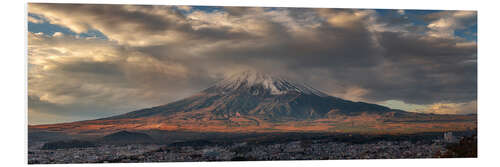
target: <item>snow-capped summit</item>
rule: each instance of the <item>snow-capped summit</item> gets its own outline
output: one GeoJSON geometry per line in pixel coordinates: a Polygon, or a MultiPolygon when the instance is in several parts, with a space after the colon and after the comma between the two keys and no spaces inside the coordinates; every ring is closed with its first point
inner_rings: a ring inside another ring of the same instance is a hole
{"type": "Polygon", "coordinates": [[[253,90],[252,92],[256,95],[262,92],[268,92],[272,95],[277,95],[289,93],[294,92],[307,94],[320,96],[323,97],[329,96],[328,95],[305,84],[301,84],[287,79],[281,76],[268,74],[256,71],[243,71],[245,72],[235,74],[217,83],[215,86],[216,89],[226,91],[231,91],[245,89],[249,89],[253,90]],[[265,90],[263,91],[259,91],[259,88],[265,90]]]}

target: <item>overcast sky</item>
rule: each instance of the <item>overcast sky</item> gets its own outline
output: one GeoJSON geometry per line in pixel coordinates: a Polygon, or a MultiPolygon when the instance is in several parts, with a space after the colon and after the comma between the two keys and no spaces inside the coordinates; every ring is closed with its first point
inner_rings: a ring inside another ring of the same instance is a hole
{"type": "Polygon", "coordinates": [[[28,108],[29,124],[55,123],[99,118],[128,112],[138,109],[160,105],[184,98],[205,88],[220,80],[227,74],[244,69],[257,69],[264,72],[278,73],[312,86],[328,94],[349,100],[369,102],[414,112],[461,114],[477,113],[477,13],[473,11],[374,10],[334,9],[207,7],[169,6],[36,4],[30,3],[28,7],[28,108]]]}

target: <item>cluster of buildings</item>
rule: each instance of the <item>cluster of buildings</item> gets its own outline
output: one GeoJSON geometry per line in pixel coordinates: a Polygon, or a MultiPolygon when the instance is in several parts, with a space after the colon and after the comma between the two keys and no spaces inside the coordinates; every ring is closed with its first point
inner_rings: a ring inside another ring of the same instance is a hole
{"type": "Polygon", "coordinates": [[[48,150],[43,150],[39,144],[31,146],[28,150],[28,164],[51,164],[80,163],[90,163],[103,162],[107,160],[118,159],[121,157],[127,157],[135,155],[140,155],[160,148],[160,145],[141,145],[137,144],[121,145],[101,145],[97,147],[79,148],[64,149],[48,150]]]}
{"type": "Polygon", "coordinates": [[[432,158],[438,153],[442,153],[446,151],[442,143],[425,144],[421,143],[381,141],[376,143],[366,144],[354,144],[331,142],[324,143],[315,141],[306,145],[298,140],[293,142],[264,145],[250,145],[245,143],[241,143],[230,145],[225,145],[194,147],[189,146],[177,147],[162,147],[159,145],[127,145],[123,146],[107,145],[103,145],[98,147],[50,150],[30,150],[28,154],[29,164],[67,163],[91,163],[122,162],[161,162],[196,161],[219,161],[242,160],[309,160],[332,159],[368,159],[401,158],[432,158]]]}
{"type": "Polygon", "coordinates": [[[459,141],[459,139],[456,139],[458,138],[454,136],[452,132],[448,132],[444,133],[443,137],[443,141],[447,143],[455,143],[459,141]]]}
{"type": "Polygon", "coordinates": [[[248,144],[245,142],[233,144],[225,144],[201,146],[166,146],[150,144],[148,145],[141,144],[117,145],[101,145],[96,147],[52,150],[41,150],[41,144],[34,144],[29,147],[28,158],[30,164],[65,163],[101,163],[124,162],[169,162],[202,161],[261,160],[314,160],[337,159],[388,159],[411,158],[433,158],[446,152],[447,151],[445,147],[447,143],[457,142],[459,140],[451,133],[445,133],[443,138],[431,142],[389,141],[383,141],[361,144],[357,144],[316,140],[283,142],[270,144],[248,144]]]}
{"type": "Polygon", "coordinates": [[[382,141],[377,143],[367,144],[352,144],[331,142],[325,143],[314,143],[310,144],[306,147],[299,140],[294,142],[266,145],[226,146],[209,146],[199,149],[187,146],[176,150],[173,149],[147,153],[143,158],[124,158],[122,162],[161,162],[184,161],[218,161],[241,160],[309,160],[342,159],[384,159],[388,158],[392,159],[399,158],[431,158],[435,157],[437,153],[442,153],[446,151],[443,144],[433,143],[434,144],[412,143],[407,141],[403,142],[396,142],[382,141]],[[240,152],[234,150],[243,150],[240,152]],[[244,147],[240,149],[237,147],[244,147]]]}

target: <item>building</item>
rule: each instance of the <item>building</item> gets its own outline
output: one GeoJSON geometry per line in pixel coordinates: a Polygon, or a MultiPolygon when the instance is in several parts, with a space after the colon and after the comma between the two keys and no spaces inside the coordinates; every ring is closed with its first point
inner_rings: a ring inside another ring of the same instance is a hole
{"type": "Polygon", "coordinates": [[[444,142],[449,143],[454,143],[458,142],[457,138],[455,136],[454,137],[452,132],[451,132],[445,132],[444,135],[444,142]]]}

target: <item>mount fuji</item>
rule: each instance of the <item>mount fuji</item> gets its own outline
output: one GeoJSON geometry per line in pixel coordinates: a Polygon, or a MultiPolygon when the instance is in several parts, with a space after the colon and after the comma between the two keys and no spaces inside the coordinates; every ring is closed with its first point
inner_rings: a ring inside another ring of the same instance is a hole
{"type": "Polygon", "coordinates": [[[108,133],[125,130],[156,130],[202,132],[261,132],[306,131],[337,132],[384,133],[406,133],[430,131],[459,130],[476,127],[476,117],[468,115],[443,115],[416,113],[392,109],[384,106],[368,103],[351,101],[331,96],[307,85],[278,76],[252,71],[247,71],[229,77],[202,91],[189,97],[164,105],[148,108],[110,117],[100,119],[58,124],[30,126],[30,129],[71,133],[75,134],[108,133]]]}
{"type": "Polygon", "coordinates": [[[223,80],[195,95],[173,103],[148,109],[140,110],[117,116],[103,119],[111,119],[138,118],[164,116],[169,116],[184,113],[183,116],[187,116],[194,119],[202,119],[201,115],[208,117],[210,119],[228,119],[249,116],[256,117],[265,120],[276,122],[295,120],[307,120],[327,117],[329,115],[359,115],[363,113],[375,113],[379,114],[390,113],[403,113],[403,112],[378,105],[359,102],[353,102],[328,95],[309,86],[285,79],[281,77],[270,75],[252,71],[246,71],[223,80]],[[202,114],[196,111],[204,111],[202,114]]]}

